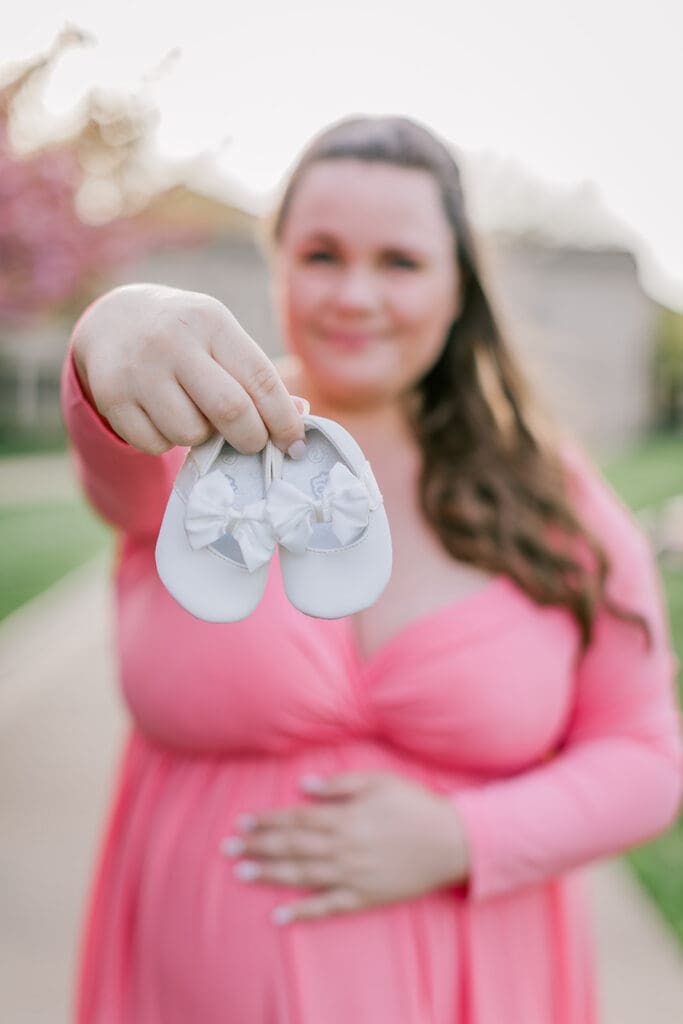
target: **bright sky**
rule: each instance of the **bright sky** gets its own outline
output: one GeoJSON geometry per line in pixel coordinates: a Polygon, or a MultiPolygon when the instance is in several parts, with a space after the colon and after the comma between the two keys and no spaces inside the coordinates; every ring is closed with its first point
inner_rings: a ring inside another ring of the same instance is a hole
{"type": "Polygon", "coordinates": [[[521,167],[534,177],[565,187],[592,183],[611,213],[641,238],[638,253],[644,283],[657,298],[683,310],[683,134],[681,130],[683,7],[679,0],[651,0],[646,6],[617,0],[466,0],[223,0],[196,0],[181,4],[163,0],[20,0],[4,20],[0,42],[0,62],[24,58],[46,47],[67,20],[92,33],[98,41],[92,48],[68,52],[59,64],[47,96],[53,112],[67,110],[91,83],[132,89],[175,47],[180,51],[153,92],[162,112],[158,144],[170,158],[188,157],[201,150],[220,151],[220,168],[265,203],[305,142],[326,123],[352,113],[399,113],[416,117],[454,143],[462,153],[484,158],[498,169],[489,182],[490,205],[505,201],[505,167],[521,167]]]}

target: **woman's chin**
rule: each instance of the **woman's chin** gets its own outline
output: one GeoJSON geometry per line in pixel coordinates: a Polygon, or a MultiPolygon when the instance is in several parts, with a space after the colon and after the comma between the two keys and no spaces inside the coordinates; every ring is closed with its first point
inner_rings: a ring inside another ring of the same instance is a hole
{"type": "Polygon", "coordinates": [[[308,371],[322,400],[349,407],[354,407],[385,403],[392,394],[386,374],[379,374],[360,367],[356,369],[346,368],[342,371],[337,368],[319,368],[314,372],[308,371]]]}
{"type": "Polygon", "coordinates": [[[307,396],[323,404],[351,408],[384,404],[396,397],[401,387],[397,387],[395,358],[386,358],[394,354],[378,346],[372,351],[362,353],[331,352],[327,345],[317,344],[310,346],[297,346],[293,349],[300,364],[302,378],[306,386],[307,396]]]}

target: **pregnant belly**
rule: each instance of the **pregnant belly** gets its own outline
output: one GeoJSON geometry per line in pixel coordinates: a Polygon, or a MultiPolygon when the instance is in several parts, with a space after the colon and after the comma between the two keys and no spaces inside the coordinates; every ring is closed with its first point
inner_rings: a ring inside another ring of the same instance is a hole
{"type": "Polygon", "coordinates": [[[306,751],[293,758],[179,758],[153,747],[136,734],[129,748],[95,890],[81,979],[81,1021],[90,1024],[185,1024],[192,1019],[207,1024],[340,1024],[389,1021],[405,1024],[452,1024],[458,1003],[458,944],[459,896],[447,888],[414,900],[277,927],[270,918],[274,907],[312,893],[310,889],[237,880],[233,873],[233,861],[220,853],[220,840],[234,833],[238,814],[311,802],[298,788],[298,780],[305,771],[397,770],[396,755],[366,742],[306,751]]]}

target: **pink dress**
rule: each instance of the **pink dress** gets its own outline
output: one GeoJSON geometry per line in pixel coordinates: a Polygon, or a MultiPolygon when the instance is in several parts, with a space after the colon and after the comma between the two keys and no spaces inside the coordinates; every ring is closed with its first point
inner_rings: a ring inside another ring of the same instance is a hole
{"type": "Polygon", "coordinates": [[[639,631],[603,614],[591,652],[577,662],[578,630],[566,610],[539,607],[506,577],[495,578],[484,590],[414,621],[365,660],[358,654],[350,619],[322,620],[305,616],[288,603],[275,558],[261,605],[243,622],[218,626],[195,620],[168,595],[155,572],[154,547],[161,516],[186,449],[150,457],[125,444],[86,401],[69,358],[63,376],[63,404],[83,487],[94,507],[122,532],[115,576],[120,679],[132,722],[91,895],[79,969],[77,1024],[592,1024],[596,1021],[593,955],[581,867],[661,832],[674,819],[681,795],[681,738],[673,686],[675,668],[651,554],[634,520],[587,462],[574,453],[574,493],[583,515],[615,557],[613,593],[648,616],[655,633],[654,648],[646,652],[639,631]],[[270,921],[270,910],[311,890],[238,881],[218,844],[234,832],[237,815],[307,802],[298,781],[307,770],[327,775],[345,770],[394,771],[450,796],[465,826],[473,862],[469,882],[398,903],[279,927],[270,921]]]}

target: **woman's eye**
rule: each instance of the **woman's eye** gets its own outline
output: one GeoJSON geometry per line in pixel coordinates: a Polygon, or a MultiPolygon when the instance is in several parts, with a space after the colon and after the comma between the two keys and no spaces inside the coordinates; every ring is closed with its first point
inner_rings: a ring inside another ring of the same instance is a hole
{"type": "Polygon", "coordinates": [[[304,260],[307,262],[313,262],[326,261],[333,258],[332,253],[325,251],[312,251],[304,256],[304,260]]]}
{"type": "MultiPolygon", "coordinates": [[[[409,270],[418,269],[419,265],[416,261],[410,258],[399,255],[387,256],[386,262],[392,266],[409,270]]],[[[305,262],[328,262],[332,261],[336,258],[333,252],[321,250],[316,250],[305,254],[303,258],[305,262]]]]}
{"type": "Polygon", "coordinates": [[[417,269],[418,265],[415,261],[409,258],[400,256],[390,257],[389,262],[395,266],[404,269],[417,269]]]}

